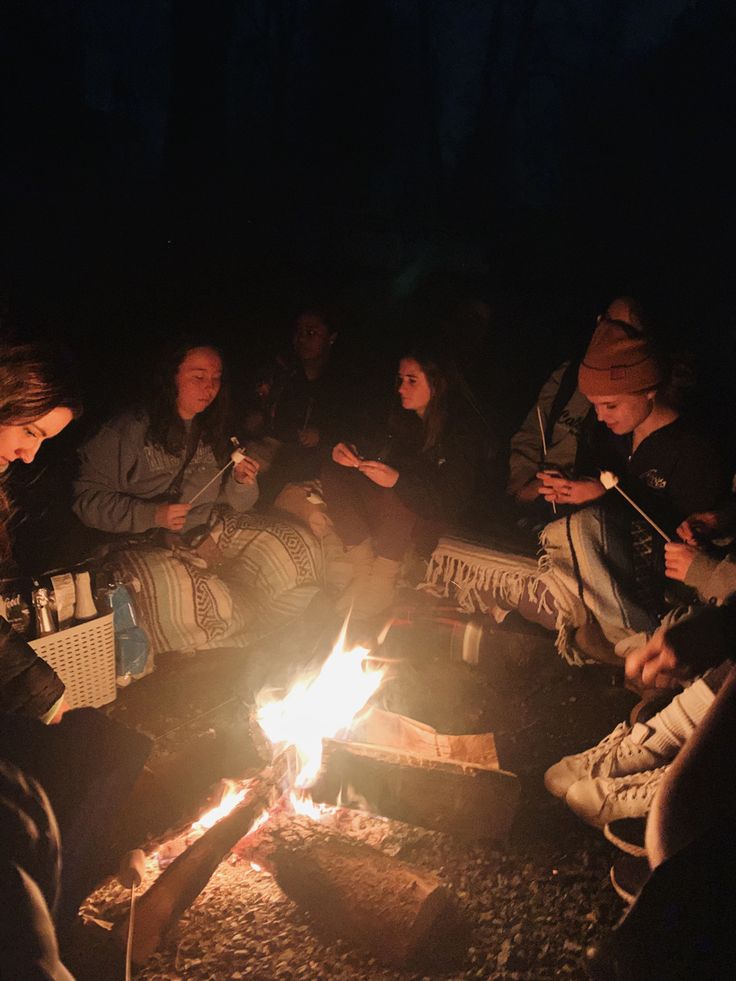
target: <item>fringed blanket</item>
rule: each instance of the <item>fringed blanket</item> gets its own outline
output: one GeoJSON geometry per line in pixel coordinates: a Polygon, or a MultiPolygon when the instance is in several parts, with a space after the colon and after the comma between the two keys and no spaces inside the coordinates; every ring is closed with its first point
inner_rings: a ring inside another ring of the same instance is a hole
{"type": "Polygon", "coordinates": [[[303,612],[318,590],[322,575],[321,551],[318,543],[306,528],[252,512],[238,513],[222,508],[214,513],[211,529],[215,561],[206,562],[197,552],[184,547],[171,549],[140,545],[116,551],[109,557],[108,566],[122,571],[140,584],[136,599],[143,626],[149,637],[153,654],[172,650],[211,649],[224,646],[245,646],[303,612]]]}
{"type": "Polygon", "coordinates": [[[467,612],[484,612],[500,622],[510,610],[517,607],[527,584],[556,615],[556,646],[562,657],[571,664],[582,664],[585,660],[575,648],[573,640],[576,629],[592,619],[598,622],[606,638],[623,655],[628,647],[642,642],[644,635],[656,629],[659,623],[656,615],[641,604],[633,569],[633,553],[616,521],[604,507],[593,505],[546,525],[540,536],[541,553],[538,560],[456,538],[442,538],[432,556],[423,588],[437,595],[454,598],[460,608],[467,612]]]}

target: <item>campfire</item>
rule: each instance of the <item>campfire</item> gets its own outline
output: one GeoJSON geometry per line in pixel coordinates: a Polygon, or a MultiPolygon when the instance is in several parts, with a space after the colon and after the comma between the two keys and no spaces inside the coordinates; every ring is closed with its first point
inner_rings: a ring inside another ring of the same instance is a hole
{"type": "MultiPolygon", "coordinates": [[[[364,647],[345,648],[345,627],[333,650],[317,672],[297,680],[285,694],[261,692],[254,715],[265,756],[263,769],[239,785],[229,785],[221,800],[199,817],[187,834],[160,847],[157,857],[161,873],[138,900],[131,947],[133,963],[142,964],[161,946],[165,936],[205,886],[220,863],[231,851],[272,875],[281,889],[319,924],[388,963],[399,966],[414,961],[440,940],[443,928],[454,921],[452,897],[437,875],[407,864],[343,833],[330,818],[339,804],[358,802],[372,812],[460,835],[503,837],[508,831],[519,796],[517,779],[499,768],[492,735],[446,736],[414,721],[371,705],[386,676],[385,666],[364,647]]],[[[128,918],[113,926],[113,935],[122,947],[128,938],[128,918]]]]}

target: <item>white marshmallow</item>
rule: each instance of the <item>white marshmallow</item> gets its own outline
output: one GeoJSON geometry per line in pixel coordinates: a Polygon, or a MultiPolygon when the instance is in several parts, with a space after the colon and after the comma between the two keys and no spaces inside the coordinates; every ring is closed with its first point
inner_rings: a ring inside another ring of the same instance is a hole
{"type": "Polygon", "coordinates": [[[609,490],[617,486],[619,482],[619,478],[613,473],[609,471],[601,471],[599,479],[602,485],[608,490],[609,490]]]}

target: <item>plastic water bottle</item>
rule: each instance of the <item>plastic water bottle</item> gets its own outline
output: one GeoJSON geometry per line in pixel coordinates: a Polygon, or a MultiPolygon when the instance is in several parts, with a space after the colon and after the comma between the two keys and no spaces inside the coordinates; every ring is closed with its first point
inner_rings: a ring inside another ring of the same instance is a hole
{"type": "Polygon", "coordinates": [[[140,677],[145,672],[149,651],[149,644],[147,636],[141,627],[137,625],[131,596],[119,573],[115,573],[109,593],[109,602],[113,615],[113,624],[115,635],[116,657],[116,681],[119,686],[126,686],[135,678],[140,677]]]}

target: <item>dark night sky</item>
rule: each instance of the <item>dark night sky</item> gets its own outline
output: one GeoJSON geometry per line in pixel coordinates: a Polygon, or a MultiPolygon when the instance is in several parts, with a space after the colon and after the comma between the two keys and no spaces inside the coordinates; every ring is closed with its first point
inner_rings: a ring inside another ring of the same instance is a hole
{"type": "Polygon", "coordinates": [[[706,354],[716,340],[721,347],[719,387],[730,382],[734,339],[731,237],[734,224],[734,6],[724,0],[257,0],[86,0],[8,0],[5,5],[3,106],[8,150],[0,162],[0,182],[7,222],[0,285],[5,314],[35,330],[42,324],[87,351],[95,370],[123,380],[137,362],[141,340],[197,323],[219,331],[250,353],[266,350],[301,298],[319,290],[339,293],[353,323],[353,342],[389,335],[410,306],[426,312],[439,282],[489,302],[497,344],[485,354],[504,369],[487,373],[502,398],[512,398],[510,379],[529,366],[513,390],[513,417],[550,367],[583,339],[600,305],[622,289],[642,296],[671,337],[706,354]]]}

